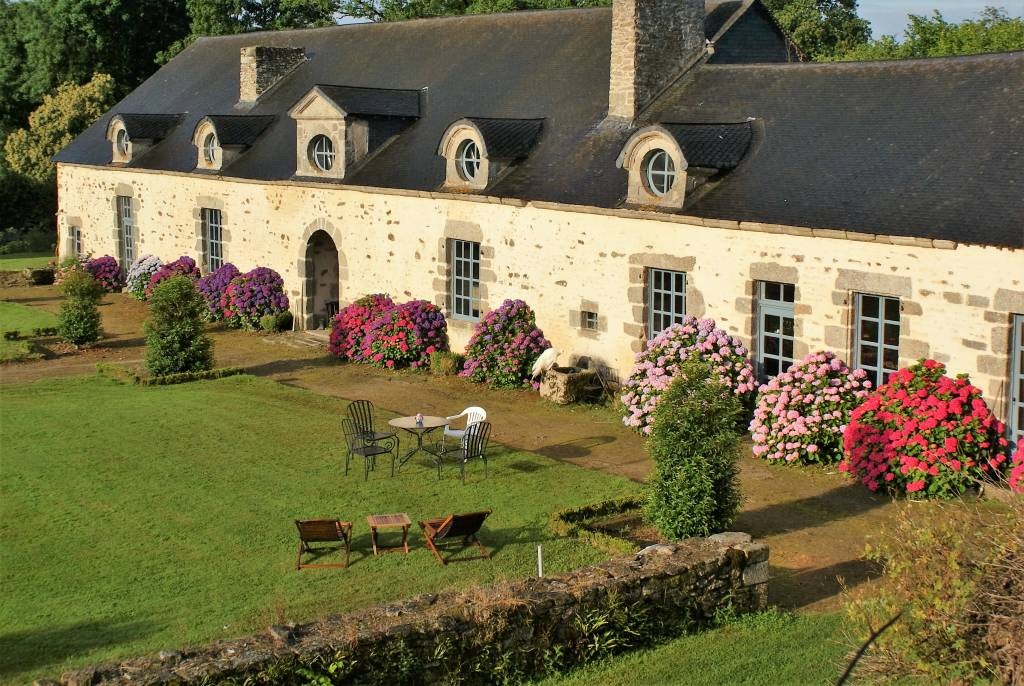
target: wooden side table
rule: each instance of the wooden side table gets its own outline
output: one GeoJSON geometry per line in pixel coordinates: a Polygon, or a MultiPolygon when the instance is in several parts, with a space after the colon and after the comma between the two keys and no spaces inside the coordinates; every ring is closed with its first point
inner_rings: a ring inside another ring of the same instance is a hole
{"type": "Polygon", "coordinates": [[[397,513],[393,514],[373,515],[367,516],[367,522],[370,528],[373,551],[375,556],[381,553],[404,550],[405,554],[409,553],[408,540],[408,535],[411,523],[409,516],[405,513],[397,513]],[[397,529],[402,528],[402,544],[398,546],[386,547],[378,546],[378,529],[397,529]]]}

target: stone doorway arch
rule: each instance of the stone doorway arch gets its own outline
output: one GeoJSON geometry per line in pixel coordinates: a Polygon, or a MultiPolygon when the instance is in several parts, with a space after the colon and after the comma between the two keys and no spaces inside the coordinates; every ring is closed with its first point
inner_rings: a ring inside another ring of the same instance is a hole
{"type": "Polygon", "coordinates": [[[300,320],[304,329],[316,329],[327,325],[332,317],[338,310],[340,304],[341,284],[344,274],[342,257],[339,248],[340,240],[332,226],[327,221],[319,220],[306,229],[303,244],[303,252],[299,261],[299,272],[302,288],[300,320]]]}

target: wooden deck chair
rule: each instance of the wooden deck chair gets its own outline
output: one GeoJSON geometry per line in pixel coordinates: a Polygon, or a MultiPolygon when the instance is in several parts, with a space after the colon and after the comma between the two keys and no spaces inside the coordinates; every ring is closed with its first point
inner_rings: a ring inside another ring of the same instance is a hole
{"type": "Polygon", "coordinates": [[[335,519],[316,519],[312,520],[295,520],[299,535],[299,543],[295,569],[300,570],[304,568],[343,568],[348,567],[351,543],[352,524],[335,519]],[[303,553],[321,553],[325,551],[343,548],[345,553],[345,563],[302,563],[303,553]],[[311,548],[308,543],[341,543],[338,547],[311,548]]]}
{"type": "Polygon", "coordinates": [[[486,518],[491,514],[491,510],[460,514],[455,514],[444,517],[419,522],[425,538],[427,547],[431,550],[439,562],[444,565],[451,561],[460,561],[490,558],[490,554],[478,539],[478,534],[486,518]],[[456,539],[461,539],[461,550],[474,544],[480,548],[481,556],[455,558],[452,554],[447,559],[443,557],[438,549],[438,545],[444,545],[456,539]]]}

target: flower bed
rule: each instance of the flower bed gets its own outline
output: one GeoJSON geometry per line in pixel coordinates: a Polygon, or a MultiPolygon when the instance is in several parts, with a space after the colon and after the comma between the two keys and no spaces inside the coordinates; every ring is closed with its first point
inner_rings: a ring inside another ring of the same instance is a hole
{"type": "Polygon", "coordinates": [[[242,274],[232,263],[225,263],[218,269],[204,277],[200,278],[196,285],[207,306],[206,317],[208,321],[218,321],[224,318],[224,314],[221,304],[221,299],[232,280],[242,274]]]}
{"type": "Polygon", "coordinates": [[[843,434],[852,412],[866,396],[871,385],[864,370],[851,371],[833,352],[818,352],[809,355],[760,387],[754,416],[750,429],[754,443],[753,454],[772,462],[829,463],[837,462],[843,457],[843,434]]]}
{"type": "Polygon", "coordinates": [[[147,300],[147,289],[152,277],[163,265],[159,257],[152,255],[143,255],[133,262],[128,271],[126,278],[126,288],[131,295],[138,300],[147,300]]]}
{"type": "Polygon", "coordinates": [[[358,361],[363,360],[363,341],[370,324],[381,315],[396,305],[388,295],[379,293],[364,296],[339,311],[334,318],[330,335],[329,349],[331,353],[343,360],[358,361]]]}
{"type": "Polygon", "coordinates": [[[448,348],[446,320],[441,309],[425,300],[413,300],[388,309],[369,324],[362,342],[361,361],[381,367],[390,368],[409,366],[414,368],[429,365],[429,355],[448,348]]]}
{"type": "Polygon", "coordinates": [[[952,379],[944,374],[945,366],[928,358],[893,374],[887,383],[874,391],[851,415],[851,420],[844,434],[845,459],[838,468],[856,477],[872,491],[882,490],[940,497],[958,496],[974,485],[976,479],[993,477],[1007,468],[1006,440],[1003,436],[1004,425],[996,419],[982,397],[980,389],[970,384],[966,374],[952,379]]]}
{"type": "Polygon", "coordinates": [[[146,289],[146,297],[148,298],[152,296],[154,288],[161,282],[178,275],[183,275],[188,277],[194,282],[200,278],[201,274],[193,258],[186,256],[180,256],[177,260],[161,265],[152,275],[146,289]]]}
{"type": "Polygon", "coordinates": [[[288,298],[284,291],[284,283],[282,277],[274,270],[264,267],[258,267],[233,279],[221,295],[220,305],[224,320],[233,328],[243,328],[247,330],[257,330],[260,326],[260,317],[269,314],[278,314],[288,309],[289,303],[288,298]]]}
{"type": "Polygon", "coordinates": [[[124,274],[120,266],[115,258],[108,255],[91,259],[85,262],[85,268],[106,292],[118,292],[125,286],[124,274]]]}
{"type": "Polygon", "coordinates": [[[529,382],[529,376],[532,366],[541,353],[552,346],[537,326],[533,310],[523,300],[506,300],[500,307],[487,313],[477,325],[467,345],[464,368],[460,375],[476,382],[487,383],[494,387],[520,387],[529,382]]]}
{"type": "Polygon", "coordinates": [[[678,372],[682,362],[694,354],[710,363],[719,377],[745,402],[750,399],[756,388],[753,369],[747,357],[748,351],[738,339],[717,328],[714,319],[700,319],[688,314],[682,323],[672,325],[647,342],[645,349],[636,356],[636,363],[630,376],[623,385],[622,401],[624,412],[623,423],[646,435],[650,433],[654,410],[659,398],[678,372]]]}

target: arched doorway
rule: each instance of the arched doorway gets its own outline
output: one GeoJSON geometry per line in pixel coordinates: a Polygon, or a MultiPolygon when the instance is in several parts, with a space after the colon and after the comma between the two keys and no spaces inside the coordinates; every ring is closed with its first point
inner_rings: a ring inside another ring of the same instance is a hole
{"type": "Polygon", "coordinates": [[[339,253],[332,237],[325,230],[316,230],[309,238],[306,248],[306,281],[305,288],[308,307],[305,313],[306,328],[320,328],[329,322],[331,317],[338,312],[340,297],[340,276],[339,253]]]}

